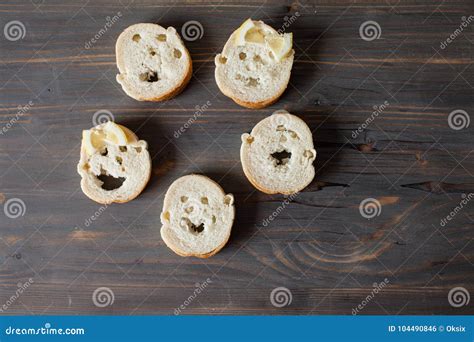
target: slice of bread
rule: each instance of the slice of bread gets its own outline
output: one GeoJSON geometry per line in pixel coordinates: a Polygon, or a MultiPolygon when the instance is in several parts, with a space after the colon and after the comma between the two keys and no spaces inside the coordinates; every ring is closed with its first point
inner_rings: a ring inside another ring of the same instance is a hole
{"type": "Polygon", "coordinates": [[[278,193],[287,195],[297,193],[310,184],[314,177],[315,171],[312,164],[316,157],[316,151],[313,146],[312,133],[304,121],[284,110],[279,110],[261,121],[253,128],[250,134],[243,134],[240,154],[243,171],[250,182],[259,190],[268,194],[274,194],[278,193]]]}
{"type": "MultiPolygon", "coordinates": [[[[108,142],[104,142],[104,146],[99,150],[92,152],[88,152],[83,139],[81,146],[80,159],[77,169],[81,177],[81,188],[85,195],[91,199],[101,204],[120,203],[125,203],[135,198],[142,192],[149,180],[151,175],[151,159],[148,151],[146,142],[138,139],[134,133],[125,127],[120,126],[124,132],[128,140],[126,145],[121,146],[108,142]],[[109,181],[114,188],[107,188],[109,181]]],[[[105,124],[101,124],[91,129],[99,132],[104,129],[105,124]]]]}
{"type": "Polygon", "coordinates": [[[140,101],[160,101],[172,98],[183,90],[191,78],[192,74],[192,61],[188,51],[176,31],[173,27],[164,28],[156,24],[142,23],[130,26],[120,34],[116,44],[116,55],[117,65],[120,72],[116,78],[128,96],[140,101]]]}
{"type": "Polygon", "coordinates": [[[193,256],[203,258],[209,257],[220,251],[229,239],[235,214],[233,194],[226,194],[221,187],[214,181],[202,175],[186,175],[173,182],[165,195],[161,218],[162,225],[161,230],[161,236],[167,246],[180,256],[193,256]]]}
{"type": "MultiPolygon", "coordinates": [[[[248,43],[244,44],[238,39],[239,33],[237,29],[230,37],[226,43],[221,54],[218,54],[215,58],[215,77],[217,85],[223,94],[231,98],[238,104],[244,107],[256,109],[265,107],[270,105],[278,100],[285,90],[288,84],[293,63],[294,55],[294,50],[290,51],[287,56],[280,61],[278,61],[268,46],[264,44],[248,43]]],[[[278,35],[277,31],[272,28],[261,21],[253,21],[253,23],[263,34],[272,35],[278,35]]]]}

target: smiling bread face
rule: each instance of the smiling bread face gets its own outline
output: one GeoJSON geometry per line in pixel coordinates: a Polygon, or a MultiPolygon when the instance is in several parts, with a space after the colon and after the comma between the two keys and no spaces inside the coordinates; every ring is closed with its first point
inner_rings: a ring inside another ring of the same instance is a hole
{"type": "Polygon", "coordinates": [[[314,148],[311,131],[303,120],[281,109],[259,122],[252,130],[250,134],[242,134],[241,161],[244,173],[250,182],[260,191],[270,194],[280,193],[288,195],[301,191],[313,180],[315,173],[313,163],[316,157],[316,152],[314,148]]]}
{"type": "Polygon", "coordinates": [[[235,213],[233,195],[225,193],[217,183],[202,175],[187,175],[176,180],[169,188],[165,196],[163,208],[161,215],[161,236],[168,247],[180,256],[194,256],[204,258],[214,255],[227,243],[230,235],[235,213]]]}

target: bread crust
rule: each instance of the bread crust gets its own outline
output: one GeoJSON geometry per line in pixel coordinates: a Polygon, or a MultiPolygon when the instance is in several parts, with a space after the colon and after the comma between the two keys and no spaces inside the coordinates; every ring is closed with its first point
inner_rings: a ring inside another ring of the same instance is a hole
{"type": "MultiPolygon", "coordinates": [[[[191,79],[192,78],[193,68],[191,56],[183,41],[181,40],[183,47],[183,52],[187,57],[189,61],[186,71],[182,78],[180,83],[175,87],[166,93],[160,95],[155,97],[143,97],[137,93],[128,91],[125,86],[118,82],[126,94],[131,97],[138,101],[160,102],[171,99],[181,93],[185,88],[191,79]]],[[[120,60],[119,56],[123,53],[123,47],[120,43],[120,36],[126,33],[127,31],[135,29],[136,26],[143,25],[153,25],[160,26],[156,24],[146,23],[140,23],[128,27],[122,32],[117,41],[115,49],[116,51],[116,61],[120,74],[124,71],[124,67],[120,60]]]]}
{"type": "MultiPolygon", "coordinates": [[[[167,247],[171,249],[175,253],[180,256],[185,257],[191,257],[204,258],[202,259],[208,258],[216,254],[226,245],[230,238],[233,224],[235,219],[235,207],[236,206],[232,205],[233,211],[233,217],[231,223],[231,227],[228,232],[225,238],[220,245],[211,251],[206,253],[197,253],[187,252],[181,249],[169,239],[168,239],[164,233],[164,224],[160,230],[160,234],[167,247]]],[[[222,192],[225,196],[226,194],[224,190],[218,183],[211,179],[205,176],[196,174],[192,174],[187,176],[189,176],[202,178],[215,184],[222,192]]],[[[166,201],[166,194],[165,199],[166,201]]]]}

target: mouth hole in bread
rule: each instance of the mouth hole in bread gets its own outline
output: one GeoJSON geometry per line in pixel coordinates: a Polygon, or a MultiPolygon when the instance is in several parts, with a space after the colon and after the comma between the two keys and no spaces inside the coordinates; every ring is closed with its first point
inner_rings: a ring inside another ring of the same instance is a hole
{"type": "Polygon", "coordinates": [[[134,36],[133,34],[132,40],[135,42],[139,42],[141,40],[141,36],[139,34],[135,34],[134,36]]]}
{"type": "Polygon", "coordinates": [[[156,82],[159,80],[158,75],[156,71],[150,71],[140,74],[140,80],[149,82],[151,83],[156,82]]]}
{"type": "Polygon", "coordinates": [[[176,49],[174,49],[174,57],[178,59],[181,58],[182,54],[182,52],[180,50],[176,49]]]}
{"type": "Polygon", "coordinates": [[[241,60],[245,60],[247,56],[245,52],[240,52],[239,55],[239,59],[241,60]]]}
{"type": "Polygon", "coordinates": [[[159,41],[162,42],[166,42],[167,39],[166,34],[160,34],[155,38],[159,41]]]}
{"type": "Polygon", "coordinates": [[[96,177],[102,182],[101,188],[107,191],[109,191],[114,190],[120,188],[123,184],[125,182],[126,178],[121,177],[117,178],[112,176],[105,173],[103,173],[100,175],[96,177]]]}
{"type": "Polygon", "coordinates": [[[286,165],[289,161],[291,157],[291,152],[287,151],[288,150],[284,150],[282,151],[278,151],[272,154],[271,155],[272,158],[276,160],[276,164],[277,166],[282,165],[286,165]]]}
{"type": "Polygon", "coordinates": [[[204,223],[202,223],[199,225],[195,225],[195,224],[191,222],[191,224],[189,228],[192,233],[198,234],[204,231],[204,223]]]}

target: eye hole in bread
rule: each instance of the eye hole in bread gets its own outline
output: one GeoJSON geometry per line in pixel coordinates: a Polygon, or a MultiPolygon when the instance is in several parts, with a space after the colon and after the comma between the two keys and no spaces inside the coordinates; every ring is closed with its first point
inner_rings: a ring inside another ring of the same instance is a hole
{"type": "Polygon", "coordinates": [[[132,39],[133,41],[138,43],[141,39],[141,36],[138,34],[134,34],[136,35],[133,35],[132,39]]]}
{"type": "Polygon", "coordinates": [[[157,35],[156,39],[161,42],[166,42],[167,39],[166,34],[160,34],[158,35],[157,35]]]}
{"type": "Polygon", "coordinates": [[[240,52],[239,55],[239,59],[241,60],[245,60],[247,56],[245,52],[240,52]]]}

